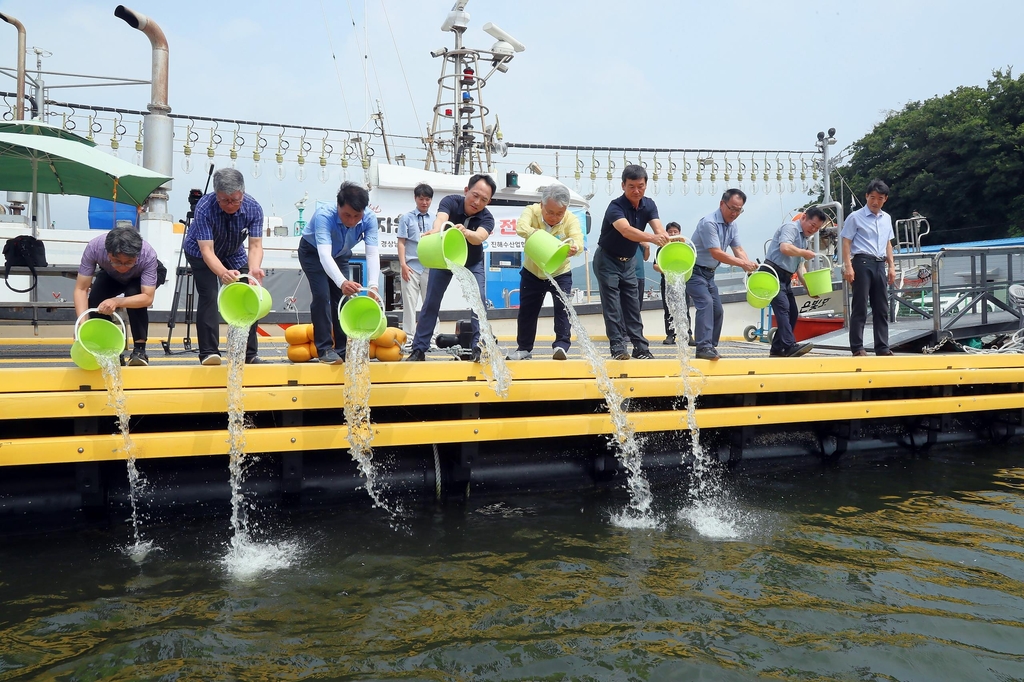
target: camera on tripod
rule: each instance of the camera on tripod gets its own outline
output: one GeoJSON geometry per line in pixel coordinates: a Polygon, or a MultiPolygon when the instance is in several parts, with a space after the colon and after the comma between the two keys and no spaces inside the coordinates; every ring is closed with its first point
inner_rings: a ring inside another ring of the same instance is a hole
{"type": "Polygon", "coordinates": [[[203,191],[196,188],[194,188],[189,191],[188,198],[189,208],[190,206],[189,215],[194,214],[198,202],[204,195],[203,191]]]}

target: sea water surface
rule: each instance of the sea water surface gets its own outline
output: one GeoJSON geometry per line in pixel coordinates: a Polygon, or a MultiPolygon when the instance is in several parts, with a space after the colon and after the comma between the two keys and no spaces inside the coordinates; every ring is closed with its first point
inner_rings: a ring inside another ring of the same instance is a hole
{"type": "Polygon", "coordinates": [[[45,532],[26,518],[4,517],[0,539],[0,680],[652,680],[1024,680],[1024,447],[984,447],[933,452],[927,460],[896,452],[884,458],[849,459],[837,467],[782,461],[745,466],[725,477],[736,512],[728,534],[704,533],[684,515],[687,481],[651,476],[659,528],[618,528],[610,519],[627,497],[621,488],[563,492],[509,492],[439,505],[425,499],[407,502],[399,529],[366,498],[317,510],[264,507],[260,540],[288,544],[295,553],[285,567],[236,578],[221,561],[228,549],[230,506],[151,514],[146,533],[160,549],[137,563],[120,551],[131,522],[81,521],[75,528],[45,532]]]}

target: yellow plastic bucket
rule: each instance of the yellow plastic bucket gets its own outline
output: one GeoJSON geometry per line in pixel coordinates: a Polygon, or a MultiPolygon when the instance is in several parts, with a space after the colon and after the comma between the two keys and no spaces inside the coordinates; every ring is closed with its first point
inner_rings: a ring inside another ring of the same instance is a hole
{"type": "MultiPolygon", "coordinates": [[[[338,312],[340,325],[347,336],[362,339],[375,339],[383,334],[387,326],[386,317],[380,303],[369,296],[351,296],[340,303],[338,312]]],[[[374,295],[370,290],[364,288],[361,290],[374,295]]]]}
{"type": "Polygon", "coordinates": [[[544,230],[537,230],[526,239],[524,250],[527,256],[539,266],[546,273],[551,274],[564,265],[574,240],[569,239],[561,240],[544,230]]]}
{"type": "Polygon", "coordinates": [[[691,277],[696,258],[695,248],[688,242],[682,241],[683,237],[676,237],[668,244],[659,250],[656,261],[667,281],[676,283],[680,278],[685,282],[691,277]]]}
{"type": "Polygon", "coordinates": [[[90,308],[81,314],[76,321],[74,329],[74,341],[72,345],[71,354],[73,361],[82,369],[91,370],[100,369],[95,356],[117,356],[125,349],[126,335],[126,328],[122,319],[116,312],[111,314],[120,323],[120,328],[112,322],[103,318],[86,319],[91,312],[98,312],[97,308],[90,308]]]}
{"type": "Polygon", "coordinates": [[[764,264],[759,267],[766,268],[771,271],[759,270],[748,274],[746,280],[746,297],[749,304],[755,308],[762,309],[768,306],[780,290],[780,284],[777,274],[771,266],[764,264]]]}
{"type": "Polygon", "coordinates": [[[269,292],[265,289],[250,275],[242,274],[237,281],[222,287],[218,295],[218,308],[224,321],[233,327],[248,327],[269,313],[272,305],[272,298],[269,292]],[[250,280],[252,284],[240,281],[243,277],[250,280]]]}
{"type": "Polygon", "coordinates": [[[448,269],[447,260],[464,267],[468,256],[468,244],[464,235],[449,222],[445,225],[442,231],[421,237],[417,251],[418,257],[421,263],[425,268],[436,269],[448,269]]]}
{"type": "Polygon", "coordinates": [[[809,296],[820,296],[832,292],[831,267],[826,268],[817,270],[809,271],[804,274],[804,281],[809,296]]]}

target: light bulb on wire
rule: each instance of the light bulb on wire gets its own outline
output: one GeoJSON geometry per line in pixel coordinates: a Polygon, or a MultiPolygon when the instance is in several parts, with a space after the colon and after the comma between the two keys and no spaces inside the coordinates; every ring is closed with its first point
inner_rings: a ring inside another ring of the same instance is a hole
{"type": "Polygon", "coordinates": [[[327,166],[327,160],[325,156],[321,156],[319,160],[319,164],[320,168],[318,172],[318,178],[320,182],[325,184],[329,181],[330,174],[329,170],[327,166]]]}
{"type": "Polygon", "coordinates": [[[298,166],[296,170],[296,177],[299,182],[304,182],[306,178],[305,160],[305,156],[301,153],[297,157],[298,166]]]}
{"type": "Polygon", "coordinates": [[[253,152],[253,163],[251,171],[251,174],[254,179],[257,179],[261,177],[262,173],[261,154],[258,150],[253,152]]]}
{"type": "Polygon", "coordinates": [[[193,169],[193,163],[191,157],[192,149],[190,145],[186,144],[183,150],[183,158],[181,164],[182,170],[187,174],[191,173],[193,169]]]}

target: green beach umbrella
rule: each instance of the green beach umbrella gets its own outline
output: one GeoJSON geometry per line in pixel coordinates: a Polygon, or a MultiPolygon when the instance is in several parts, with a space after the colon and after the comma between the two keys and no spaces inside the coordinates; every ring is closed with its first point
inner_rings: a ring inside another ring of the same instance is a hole
{"type": "MultiPolygon", "coordinates": [[[[112,156],[90,145],[89,141],[75,135],[73,139],[41,132],[37,134],[0,132],[0,190],[95,197],[140,206],[152,192],[171,178],[112,156]]],[[[53,133],[54,127],[47,126],[53,133]]]]}
{"type": "Polygon", "coordinates": [[[37,135],[72,140],[93,147],[97,146],[95,142],[90,140],[62,127],[49,124],[41,120],[27,120],[0,121],[0,133],[13,133],[37,135]]]}

